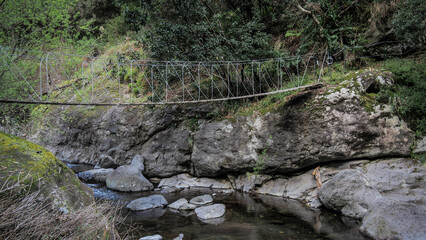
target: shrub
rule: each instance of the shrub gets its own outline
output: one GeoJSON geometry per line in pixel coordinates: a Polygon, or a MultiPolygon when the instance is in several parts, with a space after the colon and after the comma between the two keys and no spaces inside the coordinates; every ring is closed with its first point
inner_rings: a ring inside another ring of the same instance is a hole
{"type": "Polygon", "coordinates": [[[396,37],[407,42],[416,43],[423,42],[425,41],[426,19],[426,5],[423,0],[405,0],[401,2],[399,8],[392,21],[392,25],[395,31],[396,37]]]}
{"type": "Polygon", "coordinates": [[[409,59],[395,59],[393,60],[389,60],[385,62],[384,67],[392,72],[397,86],[394,99],[396,109],[406,120],[412,129],[416,131],[417,135],[426,135],[426,80],[426,61],[417,61],[409,59]]]}
{"type": "Polygon", "coordinates": [[[265,168],[265,160],[266,162],[269,158],[269,155],[267,153],[267,149],[264,149],[258,156],[258,160],[256,160],[256,164],[254,168],[253,167],[253,172],[256,176],[257,175],[262,172],[265,168]]]}

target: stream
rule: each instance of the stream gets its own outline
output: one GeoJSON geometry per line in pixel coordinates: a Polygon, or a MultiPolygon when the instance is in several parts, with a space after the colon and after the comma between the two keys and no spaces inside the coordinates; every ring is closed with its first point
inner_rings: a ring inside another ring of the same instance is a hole
{"type": "MultiPolygon", "coordinates": [[[[162,193],[158,191],[136,192],[128,193],[109,190],[103,183],[87,183],[94,191],[96,199],[109,201],[119,204],[125,204],[135,199],[155,194],[161,194],[166,198],[169,204],[181,198],[191,199],[193,197],[205,194],[213,195],[214,203],[223,203],[226,207],[225,216],[209,222],[202,222],[193,212],[181,213],[165,208],[158,208],[145,211],[130,211],[124,208],[123,213],[126,217],[126,222],[140,227],[136,230],[140,231],[141,237],[150,235],[159,234],[166,240],[175,238],[182,232],[185,240],[191,239],[240,240],[311,239],[367,239],[358,231],[359,225],[356,221],[324,208],[318,209],[311,209],[299,201],[278,197],[263,195],[252,196],[241,192],[223,193],[219,190],[206,188],[191,188],[173,193],[162,193]]],[[[76,172],[87,170],[88,166],[66,164],[76,172]]]]}

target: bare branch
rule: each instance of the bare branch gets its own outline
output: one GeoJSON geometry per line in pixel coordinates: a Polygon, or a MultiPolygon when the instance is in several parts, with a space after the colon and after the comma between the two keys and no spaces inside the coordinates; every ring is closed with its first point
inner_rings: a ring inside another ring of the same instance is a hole
{"type": "Polygon", "coordinates": [[[314,14],[310,11],[304,8],[299,4],[297,4],[297,8],[302,12],[310,15],[313,20],[318,26],[320,29],[321,37],[323,34],[323,26],[322,28],[321,24],[314,14]]]}

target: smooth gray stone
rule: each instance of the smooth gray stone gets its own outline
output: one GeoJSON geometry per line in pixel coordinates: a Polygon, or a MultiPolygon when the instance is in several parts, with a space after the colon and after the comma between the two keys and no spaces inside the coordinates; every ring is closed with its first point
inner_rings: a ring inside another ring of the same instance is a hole
{"type": "Polygon", "coordinates": [[[167,200],[161,195],[152,195],[148,197],[143,197],[132,201],[125,207],[132,210],[139,211],[144,210],[161,207],[168,204],[167,200]]]}
{"type": "Polygon", "coordinates": [[[218,218],[224,215],[225,213],[226,208],[224,204],[212,204],[214,205],[200,207],[195,209],[195,213],[197,214],[197,217],[204,220],[209,219],[218,218]]]}

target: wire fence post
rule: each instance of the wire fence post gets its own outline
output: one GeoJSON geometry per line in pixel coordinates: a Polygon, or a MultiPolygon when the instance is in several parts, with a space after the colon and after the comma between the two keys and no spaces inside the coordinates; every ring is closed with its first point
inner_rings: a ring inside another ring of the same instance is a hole
{"type": "Polygon", "coordinates": [[[43,90],[42,85],[42,65],[44,58],[42,58],[40,62],[39,72],[40,78],[40,85],[39,83],[40,87],[40,101],[42,101],[43,90]]]}
{"type": "Polygon", "coordinates": [[[258,64],[258,75],[259,81],[258,79],[259,85],[259,93],[262,93],[262,85],[261,70],[261,65],[259,61],[258,64]]]}
{"type": "Polygon", "coordinates": [[[91,93],[90,102],[93,103],[94,88],[94,84],[93,79],[94,81],[93,66],[93,58],[90,62],[91,74],[91,93]]]}
{"type": "Polygon", "coordinates": [[[251,62],[252,74],[251,73],[252,77],[252,89],[253,93],[251,94],[255,94],[255,84],[254,80],[255,82],[254,77],[254,61],[251,62]]]}
{"type": "Polygon", "coordinates": [[[151,65],[151,81],[152,95],[152,102],[154,102],[154,97],[155,93],[153,79],[154,75],[153,77],[153,69],[154,65],[151,65]]]}
{"type": "Polygon", "coordinates": [[[228,79],[227,79],[228,81],[227,86],[228,92],[228,96],[227,96],[229,99],[230,95],[230,71],[229,67],[230,63],[229,61],[227,64],[227,75],[228,79]]]}
{"type": "Polygon", "coordinates": [[[135,60],[131,60],[131,67],[130,71],[131,85],[130,87],[131,95],[132,98],[131,101],[132,103],[134,98],[135,98],[134,94],[133,77],[133,61],[135,60]]]}
{"type": "Polygon", "coordinates": [[[213,70],[213,65],[211,65],[210,68],[211,68],[210,70],[211,86],[211,97],[212,95],[211,99],[215,98],[214,97],[214,85],[213,70]]]}
{"type": "Polygon", "coordinates": [[[347,72],[346,67],[346,46],[344,46],[343,51],[344,65],[344,72],[346,75],[346,70],[347,72]]]}
{"type": "Polygon", "coordinates": [[[238,89],[239,81],[238,67],[238,63],[236,66],[235,64],[235,74],[236,90],[236,96],[238,96],[239,87],[238,89]]]}
{"type": "Polygon", "coordinates": [[[202,99],[201,98],[201,83],[200,68],[201,62],[199,62],[197,66],[198,70],[197,68],[198,82],[198,100],[202,99]]]}
{"type": "Polygon", "coordinates": [[[184,80],[185,76],[184,71],[185,66],[183,62],[182,67],[182,71],[181,69],[182,75],[182,101],[185,101],[185,78],[184,80]]]}
{"type": "Polygon", "coordinates": [[[166,62],[166,67],[165,82],[165,102],[168,102],[168,66],[169,62],[166,62]]]}
{"type": "Polygon", "coordinates": [[[46,57],[45,63],[45,67],[46,83],[46,101],[50,100],[49,99],[49,79],[48,64],[48,60],[50,53],[48,53],[46,57]]]}

